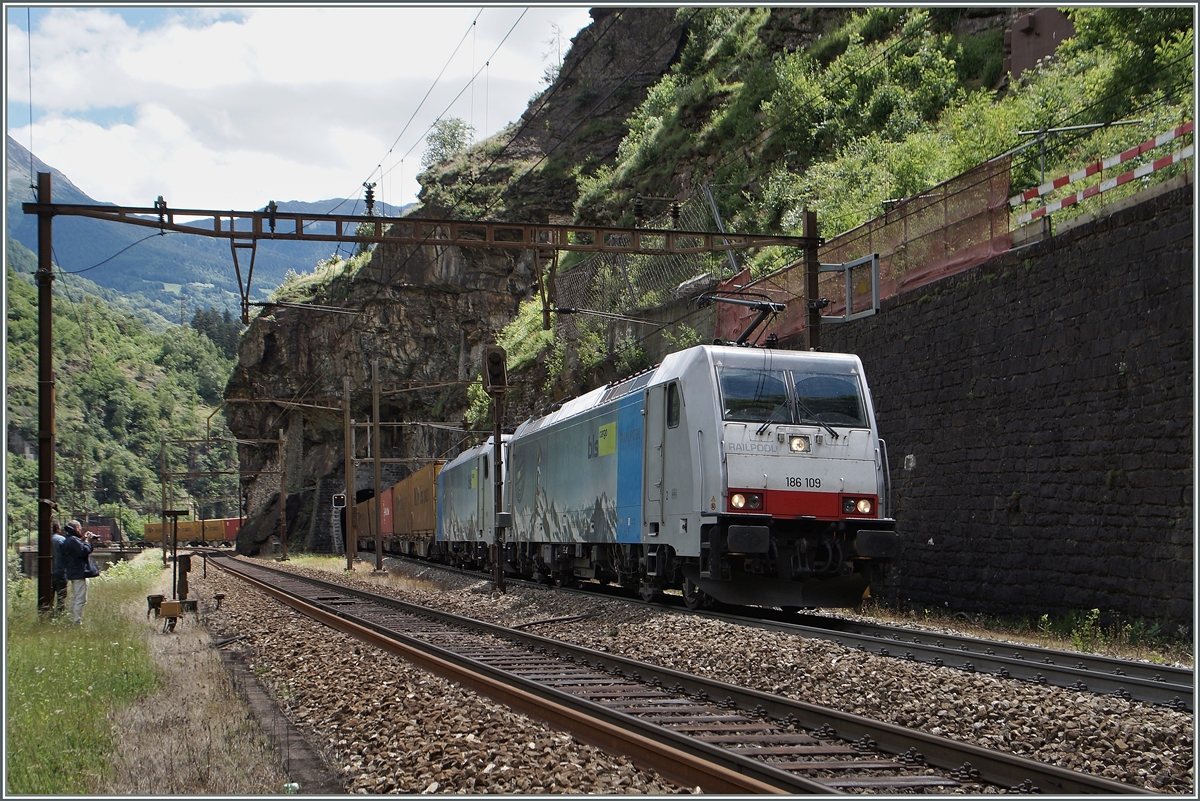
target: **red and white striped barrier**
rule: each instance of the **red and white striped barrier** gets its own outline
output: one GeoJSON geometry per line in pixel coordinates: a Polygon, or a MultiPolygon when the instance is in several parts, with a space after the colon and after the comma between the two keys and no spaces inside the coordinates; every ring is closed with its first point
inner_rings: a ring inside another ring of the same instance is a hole
{"type": "Polygon", "coordinates": [[[1018,216],[1017,224],[1022,225],[1098,194],[1176,163],[1193,155],[1193,145],[1189,145],[1185,148],[1107,180],[1029,213],[1018,216]]]}
{"type": "MultiPolygon", "coordinates": [[[[1010,205],[1014,207],[1035,198],[1043,196],[1054,190],[1083,179],[1102,170],[1109,169],[1192,132],[1195,124],[1190,121],[1172,130],[1159,135],[1121,153],[1090,165],[1084,168],[1025,191],[1009,198],[1010,205]]],[[[1091,192],[1090,197],[1095,191],[1087,190],[1091,192]]],[[[1102,189],[1096,191],[1107,191],[1102,189]]]]}

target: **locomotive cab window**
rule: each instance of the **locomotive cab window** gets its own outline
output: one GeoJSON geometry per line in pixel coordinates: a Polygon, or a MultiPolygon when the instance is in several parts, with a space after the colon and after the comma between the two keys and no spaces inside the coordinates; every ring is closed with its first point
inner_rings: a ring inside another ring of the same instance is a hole
{"type": "Polygon", "coordinates": [[[668,428],[677,428],[680,422],[680,411],[681,407],[678,383],[673,382],[668,385],[667,390],[666,402],[667,408],[667,424],[668,428]]]}
{"type": "Polygon", "coordinates": [[[853,376],[814,373],[794,372],[793,377],[800,423],[814,422],[840,426],[868,428],[862,399],[857,382],[853,376]]]}
{"type": "Polygon", "coordinates": [[[723,420],[733,422],[791,422],[788,394],[784,371],[753,369],[719,366],[717,370],[722,400],[723,420]]]}

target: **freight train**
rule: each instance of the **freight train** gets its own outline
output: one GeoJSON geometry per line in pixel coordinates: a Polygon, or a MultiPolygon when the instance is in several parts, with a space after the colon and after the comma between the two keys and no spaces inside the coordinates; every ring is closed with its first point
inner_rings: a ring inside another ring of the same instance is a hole
{"type": "MultiPolygon", "coordinates": [[[[177,544],[189,546],[212,545],[226,547],[231,547],[236,541],[238,531],[245,518],[223,518],[187,521],[178,520],[176,532],[177,544]]],[[[161,544],[163,540],[163,523],[146,522],[144,526],[144,541],[150,544],[161,544]]],[[[165,525],[169,544],[172,523],[168,521],[165,525]]]]}
{"type": "MultiPolygon", "coordinates": [[[[437,549],[431,547],[436,540],[438,477],[444,462],[437,460],[407,477],[397,484],[383,490],[378,496],[382,506],[382,549],[390,553],[426,558],[437,554],[437,549]]],[[[377,499],[372,498],[355,504],[359,549],[374,549],[377,514],[376,509],[377,499]]]]}
{"type": "MultiPolygon", "coordinates": [[[[862,364],[856,355],[705,345],[670,354],[658,366],[566,402],[549,414],[525,421],[502,440],[502,501],[507,527],[500,557],[506,574],[561,584],[587,579],[622,585],[650,599],[666,590],[679,590],[690,608],[717,602],[790,608],[857,605],[900,549],[894,521],[888,515],[889,475],[886,444],[880,437],[862,364]]],[[[437,510],[432,527],[386,536],[388,550],[470,567],[490,568],[496,558],[492,439],[446,463],[413,475],[382,496],[390,518],[420,488],[421,518],[427,525],[431,502],[437,510]]],[[[358,504],[373,522],[372,502],[358,504]]]]}

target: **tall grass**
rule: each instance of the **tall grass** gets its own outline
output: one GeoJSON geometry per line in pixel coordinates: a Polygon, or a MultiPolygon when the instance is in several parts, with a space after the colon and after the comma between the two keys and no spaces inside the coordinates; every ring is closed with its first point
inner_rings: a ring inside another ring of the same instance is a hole
{"type": "Polygon", "coordinates": [[[144,596],[162,572],[161,563],[153,553],[141,555],[132,562],[116,564],[90,583],[83,626],[72,626],[68,614],[57,618],[38,617],[35,580],[9,578],[6,611],[7,794],[97,793],[107,772],[114,741],[109,712],[157,690],[160,678],[134,619],[120,609],[144,596]]]}

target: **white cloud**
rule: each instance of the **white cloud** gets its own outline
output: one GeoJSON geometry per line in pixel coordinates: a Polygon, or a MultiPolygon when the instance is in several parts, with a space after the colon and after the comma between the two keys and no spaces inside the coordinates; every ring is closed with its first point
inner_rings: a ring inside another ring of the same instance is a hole
{"type": "MultiPolygon", "coordinates": [[[[378,191],[384,201],[400,204],[414,199],[422,134],[476,70],[484,70],[473,89],[467,89],[449,113],[471,121],[482,138],[518,118],[541,83],[553,20],[562,26],[567,40],[590,21],[585,8],[374,7],[313,8],[181,9],[152,25],[127,23],[115,10],[55,8],[34,15],[32,92],[36,123],[32,132],[36,154],[98,200],[144,206],[160,193],[175,207],[257,208],[270,199],[316,200],[354,192],[380,161],[388,172],[378,191]],[[446,72],[389,157],[385,154],[442,68],[446,72]],[[498,53],[493,51],[524,10],[525,15],[498,53]]],[[[6,26],[9,109],[28,105],[30,88],[25,31],[10,23],[6,26]]],[[[30,131],[25,127],[7,131],[19,142],[28,143],[30,131]]]]}

